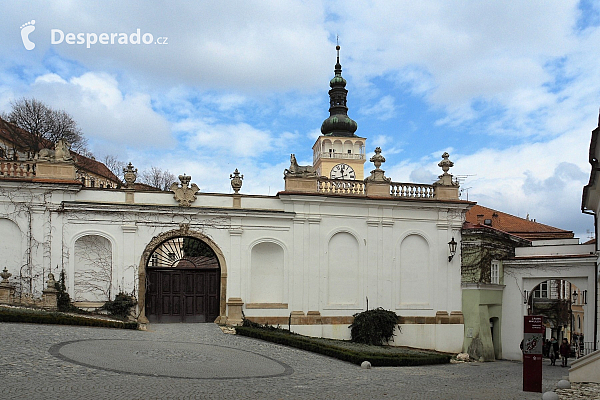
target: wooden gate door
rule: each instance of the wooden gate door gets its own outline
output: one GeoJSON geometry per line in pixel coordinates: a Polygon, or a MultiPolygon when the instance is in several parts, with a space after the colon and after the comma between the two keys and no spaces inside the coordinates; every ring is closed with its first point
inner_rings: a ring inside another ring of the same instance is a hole
{"type": "Polygon", "coordinates": [[[216,269],[147,269],[147,275],[148,287],[146,293],[146,314],[150,322],[213,322],[219,314],[220,270],[216,269]]]}

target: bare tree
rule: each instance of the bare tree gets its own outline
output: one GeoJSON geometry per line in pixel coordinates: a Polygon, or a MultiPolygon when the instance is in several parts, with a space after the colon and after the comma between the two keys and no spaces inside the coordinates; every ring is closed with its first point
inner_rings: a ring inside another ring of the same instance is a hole
{"type": "Polygon", "coordinates": [[[70,144],[72,149],[78,152],[82,152],[86,151],[87,140],[83,136],[82,132],[76,122],[68,113],[63,110],[55,110],[38,100],[34,99],[21,98],[21,99],[11,102],[12,110],[3,116],[10,122],[20,128],[32,134],[31,137],[21,139],[27,141],[27,145],[31,151],[36,152],[45,146],[45,141],[49,141],[55,143],[60,139],[64,139],[70,144]]]}
{"type": "Polygon", "coordinates": [[[154,187],[163,190],[169,190],[172,183],[176,181],[176,178],[174,174],[167,170],[163,170],[157,167],[152,166],[150,169],[142,171],[139,176],[140,182],[154,187]]]}
{"type": "Polygon", "coordinates": [[[116,176],[120,179],[124,181],[123,173],[123,169],[126,167],[127,163],[123,161],[117,159],[117,157],[113,155],[107,155],[102,159],[102,163],[116,176]]]}

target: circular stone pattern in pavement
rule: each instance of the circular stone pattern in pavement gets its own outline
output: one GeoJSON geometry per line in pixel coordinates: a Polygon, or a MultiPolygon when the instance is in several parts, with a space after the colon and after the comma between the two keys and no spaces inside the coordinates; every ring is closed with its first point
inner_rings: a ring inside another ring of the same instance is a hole
{"type": "Polygon", "coordinates": [[[91,339],[63,342],[52,346],[49,351],[54,356],[65,361],[87,367],[120,373],[154,377],[164,377],[190,379],[237,379],[271,377],[289,375],[294,371],[290,366],[266,356],[244,350],[221,346],[198,343],[175,342],[138,341],[111,339],[91,339]]]}

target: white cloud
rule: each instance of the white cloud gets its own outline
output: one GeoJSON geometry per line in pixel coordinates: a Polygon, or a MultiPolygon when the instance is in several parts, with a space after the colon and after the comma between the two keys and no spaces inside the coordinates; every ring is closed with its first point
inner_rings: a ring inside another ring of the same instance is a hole
{"type": "Polygon", "coordinates": [[[0,24],[0,52],[22,48],[19,30],[21,24],[34,18],[36,22],[36,29],[30,37],[37,44],[33,54],[43,54],[50,49],[63,57],[75,60],[93,70],[100,69],[114,70],[135,69],[146,82],[156,86],[170,86],[179,83],[218,89],[235,87],[247,91],[286,90],[292,88],[300,90],[312,89],[321,83],[330,69],[332,49],[328,42],[328,33],[322,23],[325,17],[323,7],[319,1],[285,2],[273,1],[201,2],[172,1],[168,3],[149,3],[142,6],[134,2],[110,1],[101,3],[49,2],[37,0],[24,4],[6,4],[3,8],[3,21],[13,22],[0,24]],[[59,29],[66,33],[134,33],[139,27],[141,34],[150,33],[155,38],[168,36],[168,45],[94,45],[87,49],[85,45],[50,44],[50,29],[59,29]]]}
{"type": "Polygon", "coordinates": [[[173,145],[168,122],[152,109],[150,95],[136,92],[127,94],[122,92],[116,79],[112,76],[103,72],[89,72],[82,75],[66,80],[56,74],[50,73],[37,77],[29,88],[14,97],[34,97],[57,109],[63,109],[73,116],[80,126],[94,149],[104,153],[123,153],[118,147],[129,146],[138,148],[157,147],[168,147],[173,145]]]}
{"type": "Polygon", "coordinates": [[[368,107],[364,107],[359,110],[360,113],[364,115],[371,116],[380,120],[384,121],[394,117],[396,108],[394,98],[390,95],[385,95],[376,103],[368,107]]]}
{"type": "Polygon", "coordinates": [[[188,146],[196,151],[209,152],[213,152],[213,156],[217,157],[222,154],[239,157],[255,158],[272,149],[274,145],[272,135],[268,132],[257,129],[246,123],[228,124],[211,124],[199,119],[190,119],[174,124],[174,130],[187,136],[186,142],[188,146]]]}

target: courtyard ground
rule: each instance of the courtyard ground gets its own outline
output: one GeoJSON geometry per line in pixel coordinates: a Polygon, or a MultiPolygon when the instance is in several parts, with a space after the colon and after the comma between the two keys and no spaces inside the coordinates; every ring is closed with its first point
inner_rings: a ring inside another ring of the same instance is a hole
{"type": "MultiPolygon", "coordinates": [[[[381,367],[365,370],[355,365],[327,357],[254,339],[223,333],[215,324],[172,324],[150,325],[148,331],[131,331],[115,329],[46,325],[0,323],[0,398],[5,399],[167,399],[387,399],[540,399],[542,394],[522,392],[521,363],[506,361],[467,363],[414,367],[381,367]]],[[[544,391],[554,389],[557,383],[567,372],[566,368],[548,366],[549,361],[544,360],[544,391]]]]}

